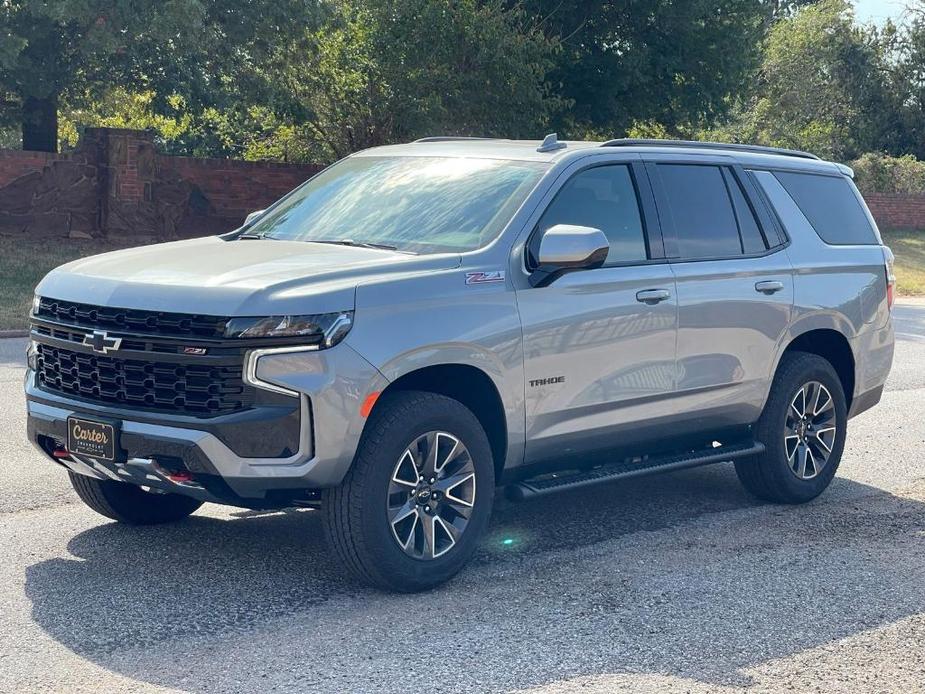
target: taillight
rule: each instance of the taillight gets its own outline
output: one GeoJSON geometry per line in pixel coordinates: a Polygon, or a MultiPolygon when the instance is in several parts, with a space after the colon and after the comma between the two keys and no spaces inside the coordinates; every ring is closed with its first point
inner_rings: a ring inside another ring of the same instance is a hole
{"type": "Polygon", "coordinates": [[[886,276],[887,290],[887,298],[888,308],[892,309],[894,303],[895,291],[895,287],[894,262],[895,258],[893,253],[887,246],[883,246],[884,264],[886,276]]]}

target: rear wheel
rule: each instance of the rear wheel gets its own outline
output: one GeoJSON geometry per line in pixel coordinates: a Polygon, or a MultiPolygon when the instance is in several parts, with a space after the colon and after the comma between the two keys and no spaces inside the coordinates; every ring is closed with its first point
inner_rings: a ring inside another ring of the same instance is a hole
{"type": "Polygon", "coordinates": [[[133,525],[145,525],[175,522],[187,517],[201,506],[202,502],[182,495],[149,493],[132,484],[117,481],[99,480],[69,472],[71,484],[82,501],[89,507],[101,515],[120,522],[133,525]]]}
{"type": "Polygon", "coordinates": [[[774,380],[765,409],[756,427],[756,438],[766,446],[765,452],[757,457],[736,461],[735,468],[740,480],[749,491],[760,498],[779,503],[802,503],[813,499],[825,490],[836,473],[845,443],[847,416],[846,400],[840,379],[829,361],[813,354],[794,352],[784,356],[774,380]]]}
{"type": "Polygon", "coordinates": [[[387,396],[376,407],[362,439],[353,465],[340,487],[326,491],[323,499],[325,531],[330,544],[346,568],[363,581],[384,589],[408,592],[430,589],[454,576],[472,555],[488,523],[494,494],[494,467],[488,438],[474,414],[459,402],[438,394],[408,391],[387,396]]]}

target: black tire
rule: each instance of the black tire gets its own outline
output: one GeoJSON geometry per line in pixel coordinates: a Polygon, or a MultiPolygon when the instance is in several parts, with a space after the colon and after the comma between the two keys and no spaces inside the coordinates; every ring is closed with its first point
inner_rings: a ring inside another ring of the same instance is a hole
{"type": "Polygon", "coordinates": [[[383,396],[367,424],[350,470],[340,486],[325,491],[322,500],[324,529],[330,546],[348,571],[363,582],[384,590],[412,592],[430,589],[453,577],[471,557],[488,524],[494,495],[494,464],[488,439],[476,416],[458,401],[431,392],[406,391],[383,396]],[[469,453],[475,476],[473,501],[467,525],[456,543],[442,555],[425,559],[410,557],[398,544],[389,517],[390,490],[397,463],[415,440],[433,431],[446,432],[461,441],[469,453]]]}
{"type": "Polygon", "coordinates": [[[846,400],[841,381],[831,363],[816,354],[793,352],[784,355],[776,373],[765,408],[756,426],[756,439],[765,445],[766,451],[761,455],[735,462],[736,473],[747,490],[757,497],[770,502],[792,504],[805,503],[815,498],[827,488],[836,473],[844,448],[847,424],[846,400]],[[828,390],[833,402],[836,428],[828,457],[821,470],[810,479],[803,479],[792,469],[784,439],[788,413],[794,398],[803,386],[812,382],[820,383],[828,390]]]}
{"type": "Polygon", "coordinates": [[[71,484],[82,501],[94,511],[113,520],[130,525],[148,525],[174,522],[186,518],[201,506],[202,502],[182,495],[149,493],[132,484],[117,481],[99,480],[69,472],[71,484]]]}

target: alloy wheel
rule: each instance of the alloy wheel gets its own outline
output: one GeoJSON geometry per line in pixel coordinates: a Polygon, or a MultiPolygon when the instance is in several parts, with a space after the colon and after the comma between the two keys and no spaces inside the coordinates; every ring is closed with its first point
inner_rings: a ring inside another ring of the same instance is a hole
{"type": "Polygon", "coordinates": [[[790,469],[800,480],[809,480],[815,478],[823,469],[828,462],[835,444],[837,429],[836,412],[834,400],[826,387],[818,381],[812,381],[803,385],[794,396],[788,409],[785,426],[784,443],[790,469]]]}
{"type": "Polygon", "coordinates": [[[474,463],[465,445],[458,438],[447,432],[431,431],[416,438],[404,451],[395,465],[390,481],[387,505],[388,517],[393,537],[404,552],[415,559],[432,560],[444,555],[456,545],[468,525],[475,502],[476,476],[474,463]]]}

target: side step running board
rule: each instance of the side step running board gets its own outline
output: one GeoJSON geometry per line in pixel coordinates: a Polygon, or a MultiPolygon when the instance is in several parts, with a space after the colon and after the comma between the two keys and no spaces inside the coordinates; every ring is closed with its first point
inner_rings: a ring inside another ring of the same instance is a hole
{"type": "Polygon", "coordinates": [[[689,452],[679,455],[648,458],[644,460],[628,461],[606,465],[586,471],[563,476],[546,476],[542,478],[523,481],[507,486],[507,495],[509,499],[517,501],[524,500],[556,492],[575,489],[601,483],[643,475],[694,467],[715,463],[731,461],[759,454],[765,450],[765,446],[758,442],[748,442],[689,452]]]}

